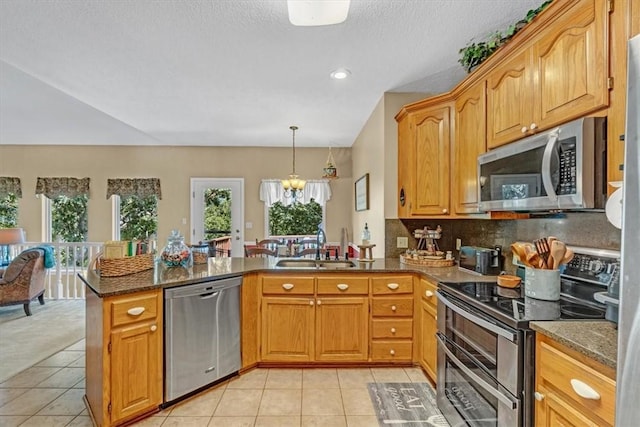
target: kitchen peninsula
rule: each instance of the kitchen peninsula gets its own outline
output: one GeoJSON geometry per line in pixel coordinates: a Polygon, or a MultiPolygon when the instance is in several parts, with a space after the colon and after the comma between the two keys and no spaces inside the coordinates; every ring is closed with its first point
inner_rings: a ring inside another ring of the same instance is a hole
{"type": "Polygon", "coordinates": [[[143,418],[158,411],[163,404],[164,322],[163,289],[242,276],[241,301],[241,373],[258,366],[401,366],[420,365],[432,381],[436,383],[437,282],[495,282],[495,276],[479,276],[462,271],[456,267],[433,268],[402,264],[398,259],[377,259],[373,262],[355,264],[352,268],[333,269],[276,267],[277,259],[247,258],[209,258],[208,263],[187,269],[162,267],[118,278],[101,278],[94,271],[82,278],[88,288],[86,303],[86,403],[97,426],[115,426],[143,418]]]}

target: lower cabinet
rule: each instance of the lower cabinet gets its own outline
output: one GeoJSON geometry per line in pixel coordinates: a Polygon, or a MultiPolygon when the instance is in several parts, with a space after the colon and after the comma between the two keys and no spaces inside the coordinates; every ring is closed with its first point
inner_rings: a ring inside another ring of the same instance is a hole
{"type": "Polygon", "coordinates": [[[421,278],[420,283],[420,334],[419,357],[419,363],[431,380],[435,383],[437,382],[437,343],[436,339],[437,325],[437,304],[436,293],[437,285],[421,278]]]}
{"type": "Polygon", "coordinates": [[[155,411],[162,402],[163,366],[162,313],[163,308],[161,291],[148,291],[134,294],[110,297],[102,299],[89,292],[87,296],[87,322],[86,367],[87,379],[86,398],[98,426],[114,426],[136,418],[141,415],[155,411]]]}
{"type": "Polygon", "coordinates": [[[535,406],[535,426],[613,426],[615,409],[615,371],[575,352],[547,337],[538,333],[536,340],[536,373],[535,406]]]}
{"type": "Polygon", "coordinates": [[[368,316],[369,310],[368,287],[368,277],[317,277],[317,291],[314,277],[275,276],[263,277],[261,353],[261,360],[265,362],[366,361],[368,357],[368,316]]]}

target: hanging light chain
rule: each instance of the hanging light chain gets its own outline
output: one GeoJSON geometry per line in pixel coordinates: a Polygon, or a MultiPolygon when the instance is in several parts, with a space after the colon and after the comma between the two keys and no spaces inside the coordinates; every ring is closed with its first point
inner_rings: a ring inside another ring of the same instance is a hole
{"type": "Polygon", "coordinates": [[[293,125],[289,127],[292,131],[293,135],[292,137],[293,141],[293,169],[292,174],[295,175],[295,133],[298,128],[297,126],[293,125]]]}

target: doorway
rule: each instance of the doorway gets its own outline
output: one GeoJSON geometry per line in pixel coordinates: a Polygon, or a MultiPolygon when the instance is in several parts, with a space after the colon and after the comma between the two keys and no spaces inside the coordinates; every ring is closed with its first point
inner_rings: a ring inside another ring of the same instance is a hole
{"type": "Polygon", "coordinates": [[[210,246],[210,256],[231,256],[240,257],[244,256],[244,195],[244,178],[191,178],[191,244],[197,244],[201,242],[213,242],[210,246]],[[211,254],[211,248],[216,248],[215,253],[211,254]]]}

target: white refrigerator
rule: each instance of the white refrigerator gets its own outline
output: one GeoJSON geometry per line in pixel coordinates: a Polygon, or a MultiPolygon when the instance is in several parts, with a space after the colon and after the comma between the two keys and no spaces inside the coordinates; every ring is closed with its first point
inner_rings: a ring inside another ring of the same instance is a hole
{"type": "Polygon", "coordinates": [[[640,100],[640,35],[629,40],[628,59],[628,74],[625,143],[622,234],[621,251],[621,277],[618,337],[617,385],[616,402],[616,427],[640,426],[640,280],[640,138],[638,128],[640,120],[640,111],[638,107],[640,100]]]}

